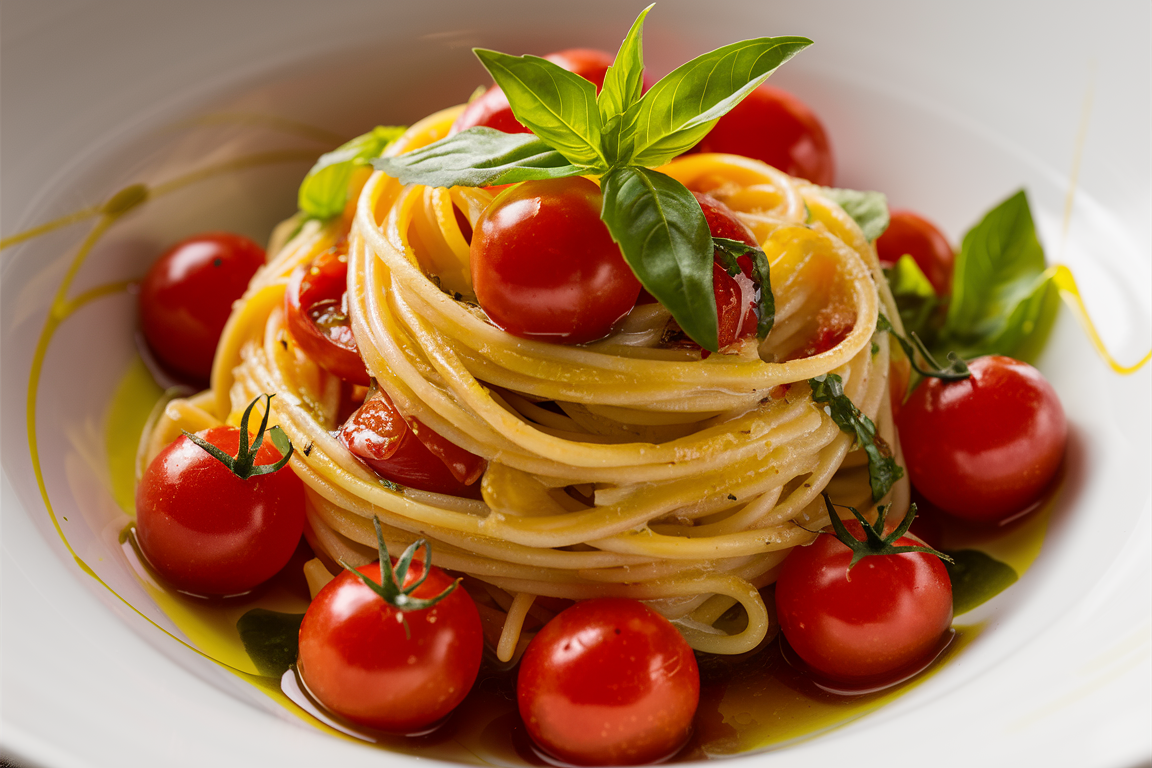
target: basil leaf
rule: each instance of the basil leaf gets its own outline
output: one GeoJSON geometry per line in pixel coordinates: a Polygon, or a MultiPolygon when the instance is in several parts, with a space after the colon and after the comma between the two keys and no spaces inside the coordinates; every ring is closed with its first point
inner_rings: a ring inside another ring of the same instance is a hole
{"type": "Polygon", "coordinates": [[[950,579],[953,593],[953,615],[958,616],[988,601],[1018,580],[1018,575],[1012,567],[978,550],[966,549],[948,551],[952,561],[944,564],[950,579]]]}
{"type": "Polygon", "coordinates": [[[596,87],[589,81],[545,59],[533,56],[514,56],[484,49],[473,49],[476,55],[505,93],[515,117],[546,143],[574,164],[588,166],[602,171],[607,169],[601,146],[601,116],[596,101],[596,87]]]}
{"type": "Polygon", "coordinates": [[[298,651],[298,637],[303,614],[291,614],[256,608],[244,613],[237,622],[237,629],[244,648],[261,674],[265,676],[279,678],[296,662],[298,651]]]}
{"type": "Polygon", "coordinates": [[[880,192],[821,187],[823,194],[839,205],[857,224],[869,242],[875,241],[889,226],[889,212],[885,195],[880,192]]]}
{"type": "Polygon", "coordinates": [[[396,178],[403,184],[417,183],[437,187],[466,186],[488,186],[531,180],[559,178],[581,174],[588,169],[569,164],[563,156],[532,134],[509,134],[485,127],[474,127],[399,156],[378,158],[372,162],[374,167],[396,178]]]}
{"type": "Polygon", "coordinates": [[[619,143],[622,121],[621,116],[626,109],[638,101],[643,93],[643,75],[642,28],[644,19],[653,6],[650,5],[638,16],[621,45],[613,63],[608,69],[597,102],[603,125],[602,131],[605,156],[610,164],[625,161],[621,156],[619,143]]]}
{"type": "Polygon", "coordinates": [[[718,348],[718,324],[712,275],[714,251],[708,225],[698,201],[682,184],[666,175],[641,167],[613,168],[602,177],[603,206],[601,215],[613,238],[620,246],[625,259],[644,287],[669,310],[686,334],[703,348],[715,352],[718,348]]]}
{"type": "Polygon", "coordinates": [[[770,269],[766,254],[761,248],[738,241],[726,238],[713,237],[713,242],[728,274],[734,277],[741,269],[737,260],[739,256],[747,254],[751,257],[754,281],[759,289],[757,300],[757,338],[765,339],[774,325],[775,313],[774,295],[771,288],[770,269]]]}
{"type": "Polygon", "coordinates": [[[298,208],[310,216],[321,219],[327,219],[342,213],[347,203],[351,176],[356,167],[366,165],[371,159],[379,156],[387,146],[404,132],[404,127],[388,126],[378,126],[371,131],[353,139],[334,150],[321,156],[305,177],[298,191],[298,208]]]}
{"type": "Polygon", "coordinates": [[[933,322],[937,315],[936,310],[942,304],[933,287],[912,257],[906,254],[898,260],[894,266],[885,270],[886,277],[894,297],[905,332],[909,334],[915,333],[930,346],[940,324],[933,322]]]}
{"type": "Polygon", "coordinates": [[[659,81],[635,104],[627,109],[622,130],[622,142],[631,145],[629,162],[636,165],[655,166],[664,164],[693,146],[708,133],[716,121],[762,83],[779,66],[812,42],[800,37],[761,38],[734,43],[698,57],[677,68],[659,81]]]}
{"type": "Polygon", "coordinates": [[[873,501],[879,501],[903,475],[903,468],[896,464],[889,447],[878,434],[874,423],[858,409],[844,393],[842,381],[839,375],[830,373],[821,375],[809,380],[813,401],[826,405],[826,411],[843,432],[855,435],[857,443],[862,447],[868,457],[869,477],[873,501]]]}
{"type": "Polygon", "coordinates": [[[1036,347],[1047,335],[1055,316],[1056,292],[1046,272],[1045,255],[1038,239],[1026,194],[1022,189],[997,206],[965,235],[954,268],[953,292],[939,346],[970,357],[986,354],[1018,356],[1029,347],[1036,347]]]}

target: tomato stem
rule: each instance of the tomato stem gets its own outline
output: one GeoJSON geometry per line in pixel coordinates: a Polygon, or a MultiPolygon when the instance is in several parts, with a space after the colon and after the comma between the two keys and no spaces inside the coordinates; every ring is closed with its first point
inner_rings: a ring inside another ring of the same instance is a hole
{"type": "Polygon", "coordinates": [[[945,367],[940,365],[917,334],[912,332],[909,339],[896,332],[888,319],[882,314],[878,316],[877,331],[887,331],[901,345],[908,357],[912,368],[921,376],[936,378],[946,381],[955,381],[969,378],[971,374],[965,360],[952,351],[948,352],[949,365],[945,367]],[[917,352],[928,364],[929,368],[924,368],[917,364],[916,359],[917,352]]]}
{"type": "Polygon", "coordinates": [[[883,535],[885,519],[892,504],[878,506],[876,524],[871,524],[855,507],[847,507],[862,526],[866,538],[863,542],[852,535],[840,519],[828,494],[823,491],[822,496],[825,502],[836,537],[852,551],[853,555],[848,568],[849,572],[863,557],[882,555],[889,555],[910,552],[923,552],[934,555],[949,563],[954,563],[953,559],[946,554],[926,546],[896,546],[892,544],[906,534],[915,518],[917,508],[915,503],[911,504],[908,511],[900,525],[887,536],[883,535]]]}
{"type": "Polygon", "coordinates": [[[279,426],[273,426],[270,431],[267,427],[270,413],[271,394],[264,394],[256,397],[247,407],[242,415],[239,432],[238,454],[234,457],[196,434],[183,431],[184,435],[195,444],[223,463],[234,474],[241,479],[277,472],[288,463],[294,450],[290,440],[279,426]],[[274,464],[255,465],[256,457],[266,435],[281,454],[282,458],[274,464]],[[250,414],[262,396],[265,400],[265,408],[259,429],[250,446],[248,426],[250,414]]]}

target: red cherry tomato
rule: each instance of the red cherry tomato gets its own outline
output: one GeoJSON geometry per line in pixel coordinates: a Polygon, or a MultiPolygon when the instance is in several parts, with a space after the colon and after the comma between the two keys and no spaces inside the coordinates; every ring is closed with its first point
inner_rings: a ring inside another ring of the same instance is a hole
{"type": "Polygon", "coordinates": [[[416,420],[406,421],[386,395],[382,394],[365,402],[345,423],[338,434],[342,444],[380,475],[401,484],[422,490],[458,496],[476,497],[480,489],[476,483],[488,465],[485,460],[455,445],[416,420]]]}
{"type": "Polygon", "coordinates": [[[370,380],[351,328],[347,302],[347,245],[342,245],[323,252],[310,263],[297,268],[291,277],[285,293],[285,313],[288,327],[293,337],[308,357],[333,374],[354,384],[368,385],[370,380]]]}
{"type": "Polygon", "coordinates": [[[971,378],[947,383],[935,378],[924,379],[904,404],[896,421],[910,478],[915,487],[933,504],[951,514],[971,521],[996,522],[1024,510],[1038,501],[1055,476],[1063,458],[1067,436],[1066,416],[1055,390],[1033,366],[1002,356],[989,356],[970,361],[971,378]]]}
{"type": "Polygon", "coordinates": [[[876,241],[877,252],[882,266],[891,267],[905,254],[910,255],[940,296],[950,295],[955,255],[946,237],[933,223],[913,212],[905,210],[892,210],[890,214],[890,222],[888,228],[876,241]]]}
{"type": "Polygon", "coordinates": [[[831,147],[824,127],[809,107],[789,92],[763,84],[721,118],[711,130],[692,151],[736,154],[760,160],[789,174],[825,186],[833,185],[834,163],[831,147]]]}
{"type": "MultiPolygon", "coordinates": [[[[299,671],[310,693],[330,711],[354,723],[393,732],[412,733],[434,724],[449,714],[467,695],[478,674],[483,648],[482,630],[477,608],[465,590],[458,588],[429,609],[401,611],[388,604],[350,571],[343,572],[324,587],[308,607],[299,632],[299,671]]],[[[453,580],[437,567],[430,568],[426,581],[411,593],[414,598],[430,599],[449,587],[453,580]]],[[[425,571],[419,559],[413,561],[402,586],[411,587],[425,571]]],[[[358,571],[379,584],[382,576],[378,562],[360,567],[358,571]]]]}
{"type": "MultiPolygon", "coordinates": [[[[848,573],[852,552],[832,534],[821,534],[811,545],[794,548],[783,565],[776,586],[776,605],[782,632],[793,650],[817,672],[833,680],[848,683],[887,682],[886,678],[916,671],[916,666],[930,662],[952,620],[952,594],[949,576],[938,556],[920,552],[865,557],[848,573]]],[[[863,529],[856,520],[844,521],[850,534],[863,542],[863,529]]],[[[906,537],[895,540],[896,546],[920,546],[920,542],[906,537]]]]}
{"type": "MultiPolygon", "coordinates": [[[[136,494],[136,534],[141,549],[151,566],[177,589],[201,595],[228,595],[246,592],[272,577],[288,562],[301,537],[305,517],[303,484],[288,466],[272,473],[240,479],[223,463],[183,435],[158,454],[141,477],[136,494]]],[[[235,427],[216,427],[196,434],[231,455],[237,454],[240,433],[235,427]]],[[[275,464],[282,457],[268,439],[263,440],[256,457],[256,465],[275,464]]]]}
{"type": "MultiPolygon", "coordinates": [[[[484,94],[470,102],[453,124],[450,135],[477,126],[485,126],[507,133],[526,133],[530,130],[519,122],[513,114],[507,98],[499,86],[493,85],[484,94]]],[[[569,49],[547,55],[544,58],[592,82],[599,92],[604,80],[606,72],[614,57],[607,52],[593,49],[569,49]]]]}
{"type": "Polygon", "coordinates": [[[564,762],[582,765],[628,765],[650,763],[672,755],[686,741],[699,697],[699,672],[693,652],[679,633],[668,621],[637,601],[613,598],[583,600],[554,617],[532,640],[521,659],[517,683],[518,711],[535,743],[564,762]]]}
{"type": "Polygon", "coordinates": [[[226,232],[210,232],[191,237],[174,245],[151,266],[141,285],[139,297],[140,320],[144,336],[150,348],[163,364],[179,375],[203,384],[209,379],[216,346],[235,301],[240,299],[253,275],[265,261],[264,249],[247,238],[226,232]]]}
{"type": "Polygon", "coordinates": [[[479,304],[497,326],[512,334],[526,338],[570,344],[583,343],[603,337],[634,306],[641,287],[600,217],[601,193],[595,183],[579,176],[562,179],[526,182],[504,191],[490,204],[477,222],[470,249],[472,278],[479,304]]]}
{"type": "MultiPolygon", "coordinates": [[[[755,285],[751,278],[752,270],[751,260],[747,255],[737,258],[743,273],[733,277],[721,266],[718,260],[714,262],[713,281],[718,317],[718,347],[723,349],[738,340],[755,335],[757,328],[757,322],[754,307],[755,285]]],[[[759,245],[750,229],[740,220],[730,208],[714,198],[702,193],[693,192],[704,213],[712,236],[734,240],[753,246],[759,245]]]]}

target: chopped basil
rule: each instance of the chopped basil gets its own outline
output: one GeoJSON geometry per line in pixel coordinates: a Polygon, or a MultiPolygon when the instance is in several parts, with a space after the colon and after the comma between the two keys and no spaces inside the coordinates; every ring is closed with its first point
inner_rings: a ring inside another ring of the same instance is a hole
{"type": "Polygon", "coordinates": [[[837,203],[857,224],[869,242],[875,241],[889,226],[889,213],[886,197],[883,193],[872,191],[863,191],[826,187],[822,187],[821,191],[830,199],[837,203]]]}
{"type": "Polygon", "coordinates": [[[903,476],[903,468],[896,464],[889,447],[878,434],[875,424],[861,412],[844,393],[842,379],[836,374],[831,373],[818,376],[808,381],[814,402],[825,404],[827,412],[843,432],[854,435],[868,457],[869,477],[873,501],[879,501],[889,490],[893,484],[903,476]]]}

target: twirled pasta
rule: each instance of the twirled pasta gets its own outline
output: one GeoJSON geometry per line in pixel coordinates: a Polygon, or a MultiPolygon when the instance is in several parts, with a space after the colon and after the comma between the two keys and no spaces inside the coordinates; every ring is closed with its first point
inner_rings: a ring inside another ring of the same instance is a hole
{"type": "MultiPolygon", "coordinates": [[[[775,326],[765,341],[703,358],[697,349],[660,344],[670,316],[659,304],[639,306],[608,339],[572,347],[517,338],[491,325],[469,297],[468,245],[453,209],[475,222],[493,196],[483,189],[437,189],[402,184],[378,171],[370,177],[345,217],[322,225],[310,221],[283,243],[299,222],[287,221],[273,238],[269,260],[235,308],[218,348],[210,393],[171,402],[146,435],[140,462],[146,462],[182,428],[199,429],[219,421],[237,424],[244,407],[261,393],[275,394],[272,417],[297,447],[291,465],[308,487],[308,539],[319,554],[354,566],[375,559],[375,516],[393,554],[420,537],[431,540],[437,565],[474,579],[508,615],[498,649],[501,659],[513,658],[521,628],[536,596],[576,599],[612,594],[643,599],[677,624],[694,649],[735,654],[755,648],[770,629],[761,589],[770,584],[789,548],[806,543],[828,518],[820,493],[860,508],[872,507],[865,456],[811,397],[807,380],[830,371],[842,376],[845,392],[897,451],[888,395],[889,336],[875,333],[879,311],[899,323],[873,249],[850,218],[815,187],[757,162],[734,156],[698,154],[679,159],[659,170],[726,203],[748,224],[768,256],[777,310],[775,326]],[[335,436],[342,383],[300,352],[284,322],[283,297],[289,274],[347,236],[351,325],[368,371],[401,411],[488,462],[480,501],[390,486],[345,449],[335,436]],[[834,314],[852,330],[829,350],[805,355],[805,343],[834,314]],[[745,621],[717,623],[738,604],[745,621]]],[[[443,137],[458,110],[446,110],[416,124],[387,151],[398,154],[443,137]]],[[[899,514],[907,504],[907,486],[899,482],[886,498],[899,514]]]]}

